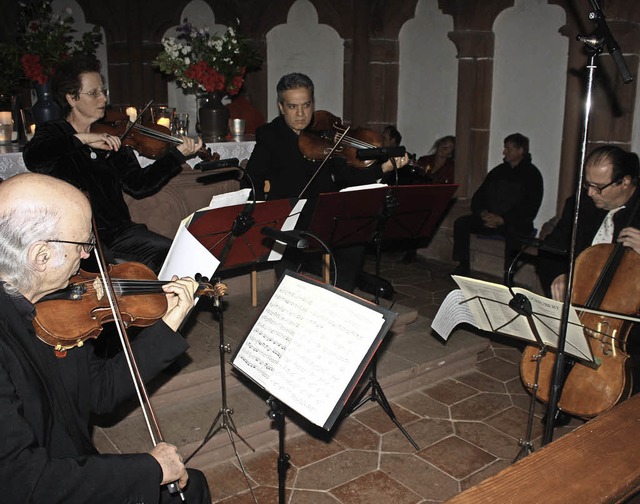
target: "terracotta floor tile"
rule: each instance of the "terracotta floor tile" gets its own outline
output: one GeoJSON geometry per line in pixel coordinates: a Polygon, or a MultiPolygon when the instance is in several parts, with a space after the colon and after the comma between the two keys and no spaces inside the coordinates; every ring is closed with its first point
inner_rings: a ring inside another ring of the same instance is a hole
{"type": "Polygon", "coordinates": [[[512,405],[510,397],[506,394],[480,393],[451,406],[451,412],[453,420],[483,420],[495,414],[508,408],[512,405]]]}
{"type": "Polygon", "coordinates": [[[286,442],[286,452],[290,457],[291,463],[300,468],[323,459],[346,449],[337,442],[333,441],[330,437],[326,440],[321,440],[313,437],[307,434],[303,434],[292,439],[286,442]]]}
{"type": "MultiPolygon", "coordinates": [[[[382,407],[376,402],[372,402],[372,406],[361,412],[356,412],[356,419],[368,427],[381,434],[391,431],[397,428],[394,423],[382,407]]],[[[403,425],[421,418],[391,401],[390,405],[393,413],[398,421],[403,425]]]]}
{"type": "Polygon", "coordinates": [[[477,372],[471,372],[457,378],[460,382],[483,392],[487,392],[506,393],[506,387],[504,382],[496,379],[483,373],[477,372]]]}
{"type": "Polygon", "coordinates": [[[377,452],[372,452],[353,450],[348,450],[335,455],[305,467],[299,470],[295,484],[295,488],[302,489],[327,490],[359,477],[369,472],[377,469],[379,456],[377,452]]]}
{"type": "Polygon", "coordinates": [[[299,490],[293,490],[289,504],[341,504],[339,500],[328,492],[321,491],[299,490]]]}
{"type": "Polygon", "coordinates": [[[353,481],[351,481],[332,490],[331,493],[337,497],[344,504],[417,504],[422,500],[418,495],[405,486],[401,484],[381,471],[375,471],[367,474],[353,481]]]}
{"type": "Polygon", "coordinates": [[[454,404],[464,399],[477,394],[477,390],[463,384],[455,380],[450,379],[446,379],[424,390],[424,393],[442,403],[448,405],[454,404]]]}
{"type": "MultiPolygon", "coordinates": [[[[213,503],[250,489],[242,471],[234,463],[225,463],[212,470],[205,471],[205,475],[209,484],[213,503]]],[[[249,480],[252,488],[258,485],[250,477],[249,480]]]]}
{"type": "Polygon", "coordinates": [[[460,487],[458,481],[417,456],[412,454],[383,454],[381,458],[380,469],[396,480],[405,485],[426,499],[433,500],[445,500],[459,493],[460,487]]]}
{"type": "Polygon", "coordinates": [[[420,416],[434,418],[449,418],[449,408],[444,404],[423,393],[422,391],[415,391],[396,399],[395,402],[406,409],[420,416]]]}
{"type": "Polygon", "coordinates": [[[482,372],[499,380],[505,381],[518,375],[519,371],[518,365],[512,362],[508,362],[498,358],[494,358],[482,362],[477,365],[478,371],[482,372]]]}
{"type": "Polygon", "coordinates": [[[418,455],[450,475],[457,479],[462,479],[469,476],[477,471],[494,462],[496,457],[458,437],[452,436],[418,452],[418,455]]]}
{"type": "Polygon", "coordinates": [[[456,435],[469,442],[479,447],[498,458],[513,460],[520,449],[518,445],[518,439],[505,434],[483,423],[477,422],[455,422],[454,426],[456,435]]]}
{"type": "MultiPolygon", "coordinates": [[[[519,408],[512,407],[486,420],[487,424],[517,439],[525,437],[528,424],[528,412],[519,408]]],[[[533,426],[532,437],[535,438],[542,435],[544,428],[539,419],[534,419],[533,426]]]]}
{"type": "Polygon", "coordinates": [[[381,435],[364,425],[354,418],[351,417],[343,420],[334,433],[334,439],[345,447],[354,449],[369,450],[375,450],[379,449],[381,439],[381,435]]]}
{"type": "MultiPolygon", "coordinates": [[[[408,433],[421,450],[451,435],[454,431],[453,426],[451,421],[444,419],[424,419],[403,426],[408,433]]],[[[382,441],[381,452],[387,452],[411,453],[416,451],[401,431],[397,429],[384,435],[382,441]]]]}

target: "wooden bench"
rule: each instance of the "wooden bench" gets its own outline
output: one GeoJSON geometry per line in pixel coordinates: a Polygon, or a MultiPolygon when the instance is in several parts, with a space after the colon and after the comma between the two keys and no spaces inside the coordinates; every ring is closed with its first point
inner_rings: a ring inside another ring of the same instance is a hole
{"type": "Polygon", "coordinates": [[[595,504],[628,502],[640,489],[640,396],[636,395],[523,459],[446,502],[448,504],[494,504],[498,503],[521,504],[543,503],[548,504],[564,504],[568,503],[595,504]]]}

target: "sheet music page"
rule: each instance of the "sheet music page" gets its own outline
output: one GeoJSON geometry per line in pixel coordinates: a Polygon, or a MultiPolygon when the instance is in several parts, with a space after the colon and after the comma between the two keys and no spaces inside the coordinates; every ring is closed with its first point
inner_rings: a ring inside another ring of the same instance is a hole
{"type": "Polygon", "coordinates": [[[251,191],[250,187],[239,190],[215,195],[212,198],[208,206],[205,210],[220,208],[230,206],[243,204],[247,202],[251,191]]]}
{"type": "MultiPolygon", "coordinates": [[[[483,330],[502,333],[537,343],[536,339],[526,316],[520,315],[507,304],[514,297],[506,286],[461,276],[453,276],[454,281],[460,286],[470,310],[476,321],[475,326],[483,330]]],[[[513,291],[527,297],[532,304],[533,321],[542,342],[552,348],[557,348],[560,329],[563,303],[533,293],[525,289],[515,287],[513,291]]],[[[565,351],[574,356],[589,361],[593,360],[588,342],[583,332],[582,325],[574,308],[570,308],[565,351]]]]}
{"type": "Polygon", "coordinates": [[[350,186],[342,189],[338,192],[347,192],[361,190],[373,189],[383,187],[388,187],[388,185],[383,183],[371,183],[369,184],[360,185],[354,186],[350,186]]]}
{"type": "MultiPolygon", "coordinates": [[[[300,215],[307,201],[306,199],[299,199],[296,203],[290,214],[283,224],[281,230],[284,231],[294,230],[300,215]]],[[[272,249],[269,254],[267,261],[277,261],[282,258],[286,245],[282,242],[276,241],[272,249]]]]}
{"type": "Polygon", "coordinates": [[[173,274],[179,277],[189,276],[194,278],[197,272],[211,279],[221,262],[213,255],[186,229],[191,216],[181,222],[170,249],[158,276],[159,280],[171,280],[173,274]]]}
{"type": "Polygon", "coordinates": [[[274,396],[318,426],[323,426],[335,407],[384,324],[384,315],[322,287],[285,275],[278,288],[244,342],[232,364],[274,396]]]}
{"type": "Polygon", "coordinates": [[[474,326],[477,326],[474,316],[469,307],[469,303],[464,303],[465,297],[462,291],[458,289],[452,291],[448,294],[438,310],[430,327],[446,341],[455,327],[463,323],[467,323],[474,326]]]}

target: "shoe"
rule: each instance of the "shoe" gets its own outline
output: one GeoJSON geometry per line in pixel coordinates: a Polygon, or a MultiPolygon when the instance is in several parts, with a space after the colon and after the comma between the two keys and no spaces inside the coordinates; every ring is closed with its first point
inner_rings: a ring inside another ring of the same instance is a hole
{"type": "MultiPolygon", "coordinates": [[[[560,410],[556,410],[554,421],[554,427],[562,427],[567,425],[572,421],[572,416],[560,410]]],[[[547,414],[545,414],[540,422],[546,425],[547,419],[547,414]]]]}
{"type": "Polygon", "coordinates": [[[459,264],[451,273],[451,275],[464,276],[469,276],[470,272],[470,267],[462,264],[459,264]]]}
{"type": "Polygon", "coordinates": [[[412,250],[406,250],[401,259],[401,263],[404,264],[410,264],[415,261],[416,261],[417,257],[417,253],[415,249],[410,249],[412,250]]]}

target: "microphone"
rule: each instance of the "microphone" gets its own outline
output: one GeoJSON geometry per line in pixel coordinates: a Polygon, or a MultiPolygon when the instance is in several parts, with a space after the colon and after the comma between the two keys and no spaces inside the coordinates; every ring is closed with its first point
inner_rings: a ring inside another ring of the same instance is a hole
{"type": "Polygon", "coordinates": [[[405,147],[401,146],[397,147],[382,147],[363,149],[356,149],[356,157],[361,160],[378,159],[386,159],[394,157],[402,157],[405,155],[406,151],[405,147]]]}
{"type": "Polygon", "coordinates": [[[260,230],[262,234],[268,237],[299,249],[304,249],[308,248],[308,240],[304,238],[297,232],[292,230],[286,231],[279,230],[269,227],[264,227],[260,230]]]}
{"type": "Polygon", "coordinates": [[[236,158],[229,158],[227,159],[222,159],[214,161],[202,161],[198,163],[194,166],[195,169],[199,169],[204,172],[209,171],[225,168],[235,167],[239,167],[239,160],[236,158]]]}

